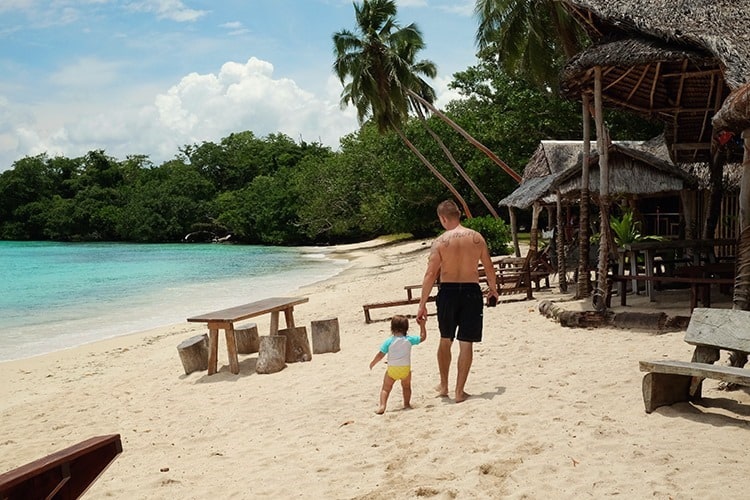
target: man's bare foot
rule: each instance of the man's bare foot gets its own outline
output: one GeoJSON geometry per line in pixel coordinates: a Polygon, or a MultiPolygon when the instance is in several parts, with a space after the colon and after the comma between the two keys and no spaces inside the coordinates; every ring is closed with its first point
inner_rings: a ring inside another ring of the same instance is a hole
{"type": "Polygon", "coordinates": [[[403,408],[406,409],[412,409],[412,407],[409,403],[405,403],[407,404],[404,404],[403,408]]]}
{"type": "Polygon", "coordinates": [[[464,391],[460,396],[457,392],[455,399],[455,403],[460,403],[472,396],[464,391]]]}
{"type": "Polygon", "coordinates": [[[384,414],[386,408],[384,406],[380,406],[375,412],[376,414],[380,415],[384,414]]]}
{"type": "Polygon", "coordinates": [[[448,397],[448,388],[443,386],[439,384],[435,387],[438,397],[448,397]]]}

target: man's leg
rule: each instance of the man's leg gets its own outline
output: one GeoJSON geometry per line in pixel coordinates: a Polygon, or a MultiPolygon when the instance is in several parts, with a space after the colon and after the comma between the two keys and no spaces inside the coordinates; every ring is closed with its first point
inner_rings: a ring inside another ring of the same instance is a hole
{"type": "Polygon", "coordinates": [[[438,388],[439,396],[448,396],[448,379],[451,360],[451,355],[452,339],[442,338],[441,337],[437,353],[437,358],[440,376],[440,384],[438,388]]]}
{"type": "Polygon", "coordinates": [[[461,402],[467,399],[468,395],[464,390],[473,359],[473,345],[471,342],[459,341],[459,355],[457,365],[457,377],[455,399],[456,403],[461,402]]]}

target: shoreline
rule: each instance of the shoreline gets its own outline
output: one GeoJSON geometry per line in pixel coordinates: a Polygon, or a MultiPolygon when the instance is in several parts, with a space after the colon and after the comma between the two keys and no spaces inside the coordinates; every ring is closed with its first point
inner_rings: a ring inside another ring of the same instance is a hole
{"type": "MultiPolygon", "coordinates": [[[[750,427],[750,391],[721,392],[713,381],[704,382],[705,405],[680,404],[644,413],[638,359],[690,359],[692,348],[683,341],[684,331],[656,335],[634,330],[565,328],[538,313],[539,302],[560,296],[553,290],[536,291],[534,300],[504,303],[485,311],[484,340],[476,346],[466,390],[473,396],[459,405],[452,402],[457,347],[451,369],[451,398],[436,398],[437,371],[435,353],[439,336],[434,316],[428,317],[428,341],[413,349],[413,410],[401,410],[399,386],[394,387],[385,415],[374,414],[385,367],[382,363],[370,371],[367,366],[389,330],[386,318],[395,313],[415,314],[417,305],[380,310],[372,324],[365,324],[361,304],[403,297],[403,286],[422,282],[430,241],[417,240],[369,248],[342,248],[352,256],[345,270],[334,277],[299,289],[310,301],[294,309],[297,326],[309,326],[311,320],[338,317],[342,351],[315,355],[309,363],[292,363],[278,373],[260,376],[253,371],[257,355],[240,355],[240,374],[229,374],[223,337],[219,343],[219,373],[185,375],[176,348],[180,341],[203,331],[203,325],[185,322],[23,360],[0,363],[4,383],[0,389],[0,473],[96,435],[120,433],[124,450],[94,483],[84,498],[309,498],[389,499],[394,498],[572,498],[624,495],[628,498],[703,498],[741,495],[748,460],[741,445],[750,427]],[[703,474],[694,474],[698,456],[703,474]]],[[[256,322],[261,336],[269,330],[267,317],[256,322]]],[[[585,308],[585,304],[568,301],[565,306],[585,308]]]]}

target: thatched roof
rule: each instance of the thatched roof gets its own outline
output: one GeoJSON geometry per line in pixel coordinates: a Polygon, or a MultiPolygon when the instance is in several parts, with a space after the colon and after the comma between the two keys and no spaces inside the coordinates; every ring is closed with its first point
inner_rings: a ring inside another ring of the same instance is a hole
{"type": "Polygon", "coordinates": [[[750,13],[747,2],[733,0],[559,0],[579,21],[593,39],[598,40],[615,35],[618,39],[645,35],[651,38],[661,40],[690,49],[707,51],[720,61],[725,71],[725,80],[732,89],[750,82],[750,13]]]}
{"type": "Polygon", "coordinates": [[[569,61],[561,75],[561,93],[572,99],[579,99],[583,93],[593,94],[594,68],[598,66],[602,68],[602,97],[605,105],[626,109],[651,119],[657,119],[665,123],[665,137],[675,162],[709,161],[710,157],[711,134],[710,119],[729,90],[724,81],[719,61],[706,52],[676,48],[659,41],[640,38],[632,38],[596,45],[580,53],[569,61]]]}
{"type": "Polygon", "coordinates": [[[569,97],[579,99],[582,92],[593,93],[593,68],[600,65],[603,75],[603,98],[605,102],[664,122],[666,139],[673,159],[676,163],[710,161],[711,133],[711,118],[732,89],[750,81],[750,11],[746,3],[733,0],[621,0],[559,0],[587,31],[595,42],[595,46],[578,55],[570,61],[561,78],[563,91],[569,97]]]}
{"type": "Polygon", "coordinates": [[[582,141],[541,141],[535,152],[525,167],[522,178],[522,184],[533,178],[544,177],[561,172],[581,161],[582,153],[582,141]]]}
{"type": "Polygon", "coordinates": [[[750,84],[747,84],[733,91],[724,102],[721,108],[714,116],[712,122],[716,131],[729,131],[739,133],[750,127],[750,84]]]}
{"type": "MultiPolygon", "coordinates": [[[[663,138],[661,136],[648,141],[623,141],[612,143],[609,150],[610,172],[610,183],[609,190],[611,194],[631,194],[650,195],[660,193],[677,191],[697,185],[697,180],[691,175],[675,167],[669,159],[663,138]]],[[[542,141],[526,166],[522,182],[516,190],[498,203],[498,205],[524,209],[529,207],[536,201],[547,203],[554,201],[554,193],[559,190],[564,197],[577,197],[580,191],[583,141],[542,141]]],[[[598,193],[598,153],[593,149],[590,156],[590,165],[591,171],[589,189],[592,194],[598,193]]]]}

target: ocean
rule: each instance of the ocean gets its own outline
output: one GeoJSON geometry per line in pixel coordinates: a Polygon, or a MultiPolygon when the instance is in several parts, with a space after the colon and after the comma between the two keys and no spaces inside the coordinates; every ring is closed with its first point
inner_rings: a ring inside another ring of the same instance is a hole
{"type": "Polygon", "coordinates": [[[213,244],[150,244],[19,242],[0,241],[0,361],[20,359],[113,337],[186,321],[188,317],[269,297],[292,295],[299,288],[334,276],[346,267],[346,260],[328,258],[322,249],[213,244]]]}

